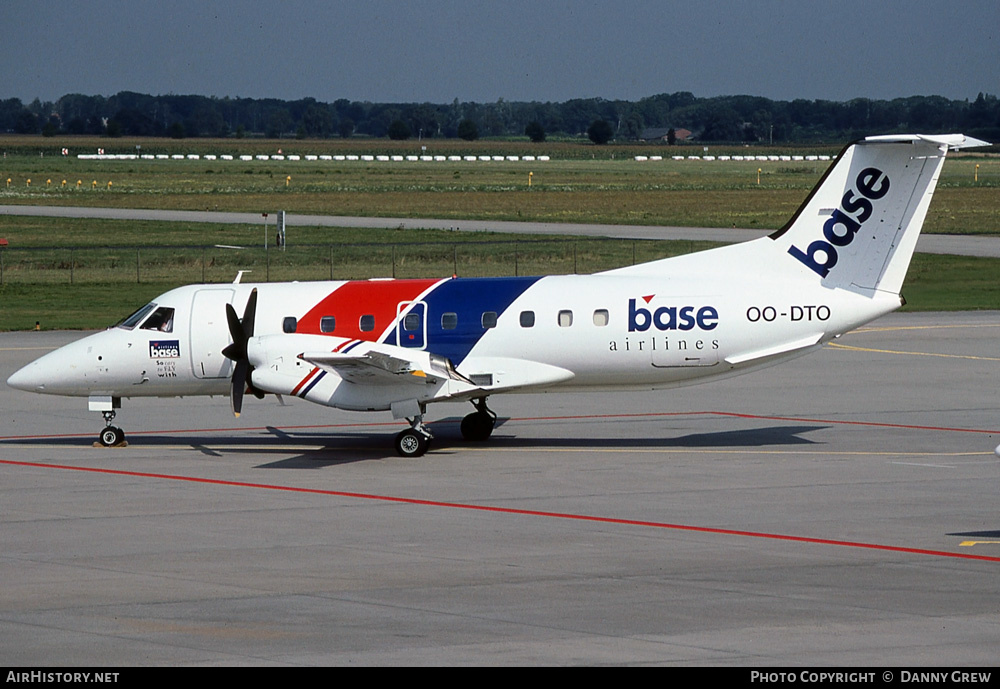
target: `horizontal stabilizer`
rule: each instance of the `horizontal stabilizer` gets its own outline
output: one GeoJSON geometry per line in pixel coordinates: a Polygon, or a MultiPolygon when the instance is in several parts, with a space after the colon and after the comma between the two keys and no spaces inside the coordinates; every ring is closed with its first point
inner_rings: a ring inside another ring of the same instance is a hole
{"type": "Polygon", "coordinates": [[[791,353],[800,350],[806,350],[819,344],[822,334],[818,333],[813,335],[793,341],[774,346],[742,353],[726,357],[725,361],[732,365],[736,365],[757,360],[763,360],[768,358],[791,353]]]}

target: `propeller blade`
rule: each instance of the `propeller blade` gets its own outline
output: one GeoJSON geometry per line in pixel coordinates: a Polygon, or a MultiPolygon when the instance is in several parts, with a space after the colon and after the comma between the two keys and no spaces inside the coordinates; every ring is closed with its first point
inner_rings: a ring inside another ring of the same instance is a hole
{"type": "Polygon", "coordinates": [[[233,342],[222,350],[223,355],[234,360],[246,359],[246,344],[247,340],[241,323],[234,309],[230,304],[226,304],[226,310],[227,320],[231,338],[233,342]]]}
{"type": "Polygon", "coordinates": [[[242,402],[246,385],[246,379],[249,367],[249,364],[246,359],[237,361],[232,380],[230,400],[231,400],[231,408],[235,417],[239,417],[242,409],[242,402]]]}
{"type": "Polygon", "coordinates": [[[226,317],[232,343],[222,350],[223,355],[236,362],[232,377],[230,398],[232,411],[236,417],[240,416],[244,394],[248,387],[255,396],[262,399],[263,393],[252,387],[251,376],[253,369],[248,360],[247,348],[249,339],[254,336],[254,326],[257,301],[257,290],[253,288],[245,307],[242,322],[231,304],[226,304],[226,317]]]}
{"type": "Polygon", "coordinates": [[[248,339],[254,336],[255,315],[257,302],[257,289],[253,288],[249,297],[244,312],[242,322],[242,328],[245,338],[248,339]]]}

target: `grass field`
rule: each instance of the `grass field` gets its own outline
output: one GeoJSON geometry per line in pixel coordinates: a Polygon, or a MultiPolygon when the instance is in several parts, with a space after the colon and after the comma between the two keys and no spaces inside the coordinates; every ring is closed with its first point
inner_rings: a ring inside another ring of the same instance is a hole
{"type": "MultiPolygon", "coordinates": [[[[5,154],[0,171],[0,203],[246,211],[285,211],[321,214],[729,227],[778,228],[789,218],[830,163],[818,161],[634,161],[633,155],[703,154],[700,148],[599,147],[560,143],[536,145],[525,142],[407,142],[211,140],[47,140],[36,137],[0,137],[5,154]],[[59,156],[59,149],[133,152],[138,144],[144,153],[275,153],[325,153],[418,154],[424,144],[428,154],[551,155],[548,162],[182,161],[173,160],[95,161],[59,156]]],[[[699,242],[630,242],[576,238],[561,240],[429,230],[365,230],[296,226],[294,245],[286,252],[260,251],[262,228],[252,226],[15,217],[0,215],[0,235],[11,243],[0,251],[0,330],[30,328],[37,321],[50,328],[101,327],[168,288],[190,282],[232,280],[237,270],[250,269],[252,280],[355,278],[382,276],[498,275],[590,272],[707,247],[699,242]]],[[[924,231],[1000,235],[1000,159],[978,155],[949,157],[924,231]]],[[[910,309],[1000,309],[1000,260],[917,255],[905,287],[910,309]]],[[[817,151],[767,150],[763,153],[836,152],[830,148],[817,151]]],[[[741,148],[711,150],[711,154],[748,153],[741,148]]]]}
{"type": "MultiPolygon", "coordinates": [[[[88,139],[77,142],[52,139],[47,150],[36,150],[43,138],[14,137],[0,140],[7,153],[0,167],[0,203],[71,205],[263,212],[281,209],[291,212],[344,215],[723,227],[778,228],[788,219],[830,163],[819,161],[672,161],[670,154],[704,154],[700,147],[601,147],[559,143],[535,145],[523,142],[386,142],[206,140],[185,141],[88,139]],[[234,154],[278,151],[304,153],[356,152],[414,154],[427,145],[427,154],[551,154],[548,162],[428,162],[176,160],[95,161],[57,154],[64,144],[73,152],[104,147],[106,151],[156,153],[227,151],[234,154]],[[635,162],[635,153],[664,155],[668,160],[635,162]]],[[[948,158],[925,232],[1000,235],[1000,158],[968,154],[948,158]]],[[[784,153],[785,149],[710,148],[710,153],[784,153]]]]}

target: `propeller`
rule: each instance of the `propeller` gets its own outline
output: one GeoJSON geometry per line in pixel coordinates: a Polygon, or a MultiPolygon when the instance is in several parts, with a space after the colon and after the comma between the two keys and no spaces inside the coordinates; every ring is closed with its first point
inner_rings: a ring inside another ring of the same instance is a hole
{"type": "Polygon", "coordinates": [[[247,346],[249,339],[254,335],[254,324],[257,299],[257,289],[253,288],[244,310],[242,321],[238,317],[235,310],[231,304],[226,303],[226,315],[232,343],[222,350],[222,354],[236,363],[232,379],[230,400],[234,416],[239,417],[241,412],[244,392],[248,387],[258,398],[263,398],[263,394],[252,387],[251,377],[253,369],[248,360],[247,346]]]}

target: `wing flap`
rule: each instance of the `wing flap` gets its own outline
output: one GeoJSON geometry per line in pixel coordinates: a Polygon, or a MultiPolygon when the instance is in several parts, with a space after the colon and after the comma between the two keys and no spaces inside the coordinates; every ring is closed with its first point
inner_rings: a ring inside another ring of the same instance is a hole
{"type": "Polygon", "coordinates": [[[403,382],[425,385],[430,381],[446,380],[448,376],[427,370],[416,361],[405,359],[378,351],[369,351],[361,354],[344,354],[328,352],[298,354],[298,358],[319,368],[335,373],[346,381],[358,384],[396,384],[403,382]]]}

